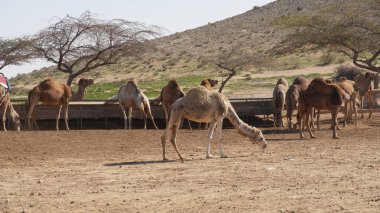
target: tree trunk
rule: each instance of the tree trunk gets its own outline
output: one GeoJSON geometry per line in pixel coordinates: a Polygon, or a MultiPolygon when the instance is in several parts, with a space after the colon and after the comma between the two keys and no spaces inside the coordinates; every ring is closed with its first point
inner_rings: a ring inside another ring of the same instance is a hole
{"type": "Polygon", "coordinates": [[[70,74],[67,80],[67,85],[70,86],[71,86],[71,85],[73,81],[76,76],[71,74],[70,74]]]}
{"type": "Polygon", "coordinates": [[[228,81],[235,75],[236,75],[236,71],[234,70],[229,70],[229,74],[227,78],[223,81],[220,88],[219,89],[219,93],[222,93],[222,91],[228,81]]]}

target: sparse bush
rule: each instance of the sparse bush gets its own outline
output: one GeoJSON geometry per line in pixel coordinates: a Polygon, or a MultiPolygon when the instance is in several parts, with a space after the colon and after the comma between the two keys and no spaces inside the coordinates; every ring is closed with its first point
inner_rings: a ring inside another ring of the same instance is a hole
{"type": "Polygon", "coordinates": [[[345,77],[350,80],[353,80],[355,76],[356,76],[362,73],[363,71],[359,68],[355,66],[346,65],[342,65],[336,68],[335,76],[332,78],[337,79],[339,79],[341,77],[345,77]]]}

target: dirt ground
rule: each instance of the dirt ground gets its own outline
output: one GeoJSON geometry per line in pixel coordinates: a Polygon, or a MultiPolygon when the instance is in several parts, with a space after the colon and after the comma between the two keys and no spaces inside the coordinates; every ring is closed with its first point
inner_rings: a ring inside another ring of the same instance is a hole
{"type": "Polygon", "coordinates": [[[163,130],[107,130],[19,132],[0,132],[0,212],[153,212],[380,212],[380,116],[372,120],[360,120],[360,127],[352,125],[338,132],[342,139],[332,140],[332,133],[328,128],[329,124],[324,124],[316,139],[300,140],[298,133],[278,128],[263,129],[264,136],[268,139],[269,153],[262,153],[256,145],[252,145],[248,140],[233,129],[224,130],[223,146],[229,158],[219,159],[215,141],[212,147],[214,158],[205,160],[205,144],[207,132],[203,130],[180,130],[178,138],[179,149],[186,159],[185,163],[180,163],[171,145],[167,144],[169,162],[161,162],[162,154],[160,136],[163,130]]]}

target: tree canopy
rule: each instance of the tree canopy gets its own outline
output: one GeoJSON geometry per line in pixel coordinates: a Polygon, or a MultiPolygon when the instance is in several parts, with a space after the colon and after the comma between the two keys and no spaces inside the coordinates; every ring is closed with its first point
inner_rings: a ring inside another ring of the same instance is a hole
{"type": "Polygon", "coordinates": [[[271,51],[276,54],[284,54],[300,50],[323,50],[339,52],[351,58],[354,64],[358,67],[378,72],[380,72],[379,58],[380,52],[380,0],[366,0],[362,1],[350,0],[343,3],[338,3],[326,6],[317,11],[313,12],[305,13],[298,15],[281,17],[274,22],[275,24],[293,30],[290,34],[283,39],[284,40],[271,51]]]}
{"type": "Polygon", "coordinates": [[[77,18],[69,16],[62,18],[58,18],[57,22],[39,32],[33,36],[34,46],[37,56],[44,58],[51,62],[57,64],[58,70],[68,74],[67,84],[70,85],[75,77],[100,67],[117,63],[121,58],[132,55],[140,51],[148,40],[158,35],[158,27],[147,26],[141,23],[128,21],[120,19],[106,20],[97,19],[90,12],[86,12],[77,18]]]}
{"type": "Polygon", "coordinates": [[[17,38],[19,39],[0,39],[0,70],[9,65],[19,65],[19,64],[27,61],[33,57],[32,50],[31,52],[30,45],[30,41],[26,39],[22,38],[17,38]]]}

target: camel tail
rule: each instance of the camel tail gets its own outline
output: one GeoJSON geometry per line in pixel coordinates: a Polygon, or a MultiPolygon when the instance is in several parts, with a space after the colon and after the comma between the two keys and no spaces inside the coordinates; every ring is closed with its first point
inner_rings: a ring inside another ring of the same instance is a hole
{"type": "Polygon", "coordinates": [[[256,128],[249,125],[242,121],[238,116],[236,112],[233,108],[232,105],[229,105],[227,114],[227,118],[238,131],[245,136],[250,138],[254,138],[259,134],[260,130],[256,129],[256,128]]]}

